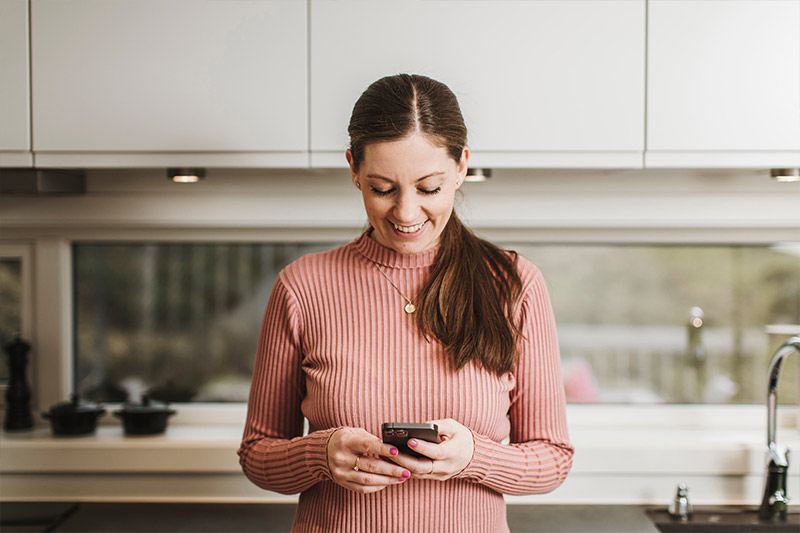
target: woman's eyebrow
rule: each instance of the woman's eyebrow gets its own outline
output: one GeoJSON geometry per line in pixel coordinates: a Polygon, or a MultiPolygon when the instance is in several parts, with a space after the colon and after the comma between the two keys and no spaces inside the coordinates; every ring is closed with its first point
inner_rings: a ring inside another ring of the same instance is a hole
{"type": "Polygon", "coordinates": [[[437,171],[426,175],[418,179],[417,182],[423,181],[424,180],[428,178],[442,175],[447,174],[443,171],[437,171]]]}
{"type": "MultiPolygon", "coordinates": [[[[394,180],[384,176],[378,174],[368,173],[366,178],[377,179],[390,183],[394,183],[394,180]]],[[[416,182],[419,182],[429,178],[445,174],[445,171],[437,171],[425,175],[417,179],[416,182]]]]}
{"type": "Polygon", "coordinates": [[[377,179],[390,183],[394,183],[392,182],[394,181],[387,177],[381,175],[369,173],[368,175],[367,173],[367,178],[373,179],[377,179]]]}

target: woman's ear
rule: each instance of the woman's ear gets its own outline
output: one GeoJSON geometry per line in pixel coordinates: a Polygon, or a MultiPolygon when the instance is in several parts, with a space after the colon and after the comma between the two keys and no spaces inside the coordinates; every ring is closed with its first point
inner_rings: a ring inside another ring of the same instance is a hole
{"type": "Polygon", "coordinates": [[[470,155],[469,148],[465,146],[462,151],[462,155],[460,160],[457,165],[457,177],[456,188],[459,188],[464,181],[467,173],[469,156],[470,155]]]}
{"type": "Polygon", "coordinates": [[[358,175],[354,168],[354,163],[351,151],[348,149],[346,152],[346,159],[350,168],[351,176],[355,186],[359,189],[361,189],[361,185],[359,181],[358,175]]]}

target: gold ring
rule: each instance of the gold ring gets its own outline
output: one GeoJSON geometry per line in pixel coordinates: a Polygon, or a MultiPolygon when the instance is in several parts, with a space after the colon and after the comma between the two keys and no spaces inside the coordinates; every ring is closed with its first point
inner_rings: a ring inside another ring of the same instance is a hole
{"type": "Polygon", "coordinates": [[[434,462],[431,458],[431,469],[429,473],[427,474],[429,475],[433,474],[434,468],[434,462]]]}
{"type": "Polygon", "coordinates": [[[359,464],[360,456],[357,456],[355,464],[353,468],[353,470],[357,472],[360,471],[359,464]]]}

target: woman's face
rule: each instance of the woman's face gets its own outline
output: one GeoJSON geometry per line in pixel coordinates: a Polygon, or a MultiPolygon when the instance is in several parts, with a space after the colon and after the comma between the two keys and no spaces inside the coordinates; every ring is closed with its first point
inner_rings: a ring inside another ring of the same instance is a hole
{"type": "Polygon", "coordinates": [[[407,254],[421,252],[436,246],[453,210],[455,192],[460,186],[466,174],[469,151],[465,147],[460,162],[455,162],[444,147],[431,144],[424,135],[414,134],[399,140],[370,144],[365,147],[363,160],[358,171],[354,170],[350,150],[346,153],[355,185],[361,190],[367,215],[373,230],[370,235],[377,242],[400,253],[407,254]]]}

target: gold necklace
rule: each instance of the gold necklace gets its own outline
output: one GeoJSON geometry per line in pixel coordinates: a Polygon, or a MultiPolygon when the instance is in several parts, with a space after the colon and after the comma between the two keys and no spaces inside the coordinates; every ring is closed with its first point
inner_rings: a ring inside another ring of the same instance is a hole
{"type": "Polygon", "coordinates": [[[373,263],[379,271],[407,303],[405,305],[403,309],[407,314],[411,314],[415,312],[416,308],[411,299],[404,295],[402,291],[398,288],[396,284],[391,280],[378,263],[374,262],[373,263]]]}

